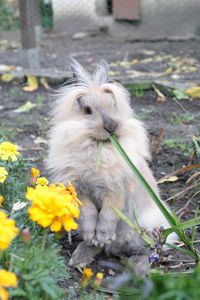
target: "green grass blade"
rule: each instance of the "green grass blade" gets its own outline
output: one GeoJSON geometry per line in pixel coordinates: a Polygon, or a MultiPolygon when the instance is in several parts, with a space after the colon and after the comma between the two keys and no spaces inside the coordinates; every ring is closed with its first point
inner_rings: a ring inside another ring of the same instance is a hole
{"type": "MultiPolygon", "coordinates": [[[[191,248],[191,244],[189,240],[182,229],[179,230],[179,235],[183,242],[190,248],[191,248]]],[[[174,210],[172,210],[172,216],[175,222],[175,225],[179,225],[180,223],[180,222],[177,215],[176,214],[174,210]]]]}
{"type": "Polygon", "coordinates": [[[152,198],[159,208],[162,213],[169,223],[171,226],[176,225],[174,219],[162,203],[151,187],[144,178],[132,162],[129,158],[126,153],[118,142],[114,135],[110,135],[109,137],[111,142],[113,145],[121,155],[129,166],[136,176],[138,180],[146,190],[148,193],[152,198]]]}
{"type": "Polygon", "coordinates": [[[111,205],[111,207],[120,218],[125,222],[136,232],[137,232],[146,243],[151,246],[152,245],[154,244],[154,240],[151,238],[137,226],[123,213],[118,209],[116,207],[112,207],[111,205]]]}
{"type": "Polygon", "coordinates": [[[183,253],[183,254],[193,257],[196,261],[197,257],[194,252],[190,251],[192,250],[181,248],[179,247],[174,244],[168,243],[165,244],[171,248],[174,248],[175,250],[179,250],[178,251],[183,253]]]}
{"type": "Polygon", "coordinates": [[[98,146],[97,163],[96,161],[96,170],[97,172],[100,164],[101,154],[103,143],[100,139],[98,146]]]}
{"type": "MultiPolygon", "coordinates": [[[[184,242],[188,249],[186,249],[187,254],[191,256],[197,260],[198,262],[200,259],[200,255],[194,251],[193,250],[191,244],[191,243],[185,234],[181,226],[186,226],[184,225],[179,224],[179,221],[176,215],[171,215],[167,209],[165,207],[159,198],[155,193],[151,187],[138,170],[129,158],[124,150],[119,143],[114,135],[110,135],[109,137],[110,141],[126,162],[133,172],[138,180],[148,193],[150,196],[154,201],[160,210],[163,215],[167,220],[172,227],[174,227],[172,231],[176,230],[177,235],[178,235],[183,242],[184,242]]],[[[193,224],[193,220],[190,224],[190,225],[193,224]]],[[[178,248],[177,246],[177,250],[182,251],[178,248]]],[[[197,221],[194,222],[197,224],[197,221]]]]}
{"type": "Polygon", "coordinates": [[[137,219],[136,213],[134,207],[132,207],[134,219],[136,223],[137,226],[140,227],[139,223],[137,219]]]}
{"type": "MultiPolygon", "coordinates": [[[[191,245],[193,252],[195,250],[194,246],[194,242],[195,232],[196,228],[194,227],[193,226],[191,237],[191,245]]],[[[199,210],[199,208],[198,206],[195,212],[195,220],[197,218],[199,210]]]]}
{"type": "Polygon", "coordinates": [[[193,141],[195,145],[196,150],[198,154],[199,156],[200,154],[200,147],[198,143],[199,142],[199,138],[198,138],[195,136],[193,136],[193,141]]]}
{"type": "Polygon", "coordinates": [[[189,228],[196,227],[194,226],[200,225],[200,217],[196,218],[194,218],[186,221],[174,226],[172,226],[169,228],[165,229],[162,233],[164,238],[166,239],[168,235],[172,233],[173,232],[180,231],[178,230],[183,230],[189,228]]]}

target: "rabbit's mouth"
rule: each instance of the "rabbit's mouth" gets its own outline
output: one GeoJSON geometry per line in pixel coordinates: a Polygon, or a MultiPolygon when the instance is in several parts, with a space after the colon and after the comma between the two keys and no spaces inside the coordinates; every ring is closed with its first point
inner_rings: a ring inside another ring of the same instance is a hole
{"type": "MultiPolygon", "coordinates": [[[[110,137],[111,134],[109,134],[105,136],[94,137],[92,138],[93,142],[97,143],[98,145],[100,141],[101,142],[102,142],[107,144],[111,142],[109,137],[110,137]]],[[[118,134],[114,134],[114,135],[118,140],[119,136],[118,134]]]]}
{"type": "Polygon", "coordinates": [[[109,137],[105,139],[98,138],[94,138],[92,139],[94,143],[99,144],[99,142],[102,142],[106,144],[111,142],[110,141],[109,137]]]}

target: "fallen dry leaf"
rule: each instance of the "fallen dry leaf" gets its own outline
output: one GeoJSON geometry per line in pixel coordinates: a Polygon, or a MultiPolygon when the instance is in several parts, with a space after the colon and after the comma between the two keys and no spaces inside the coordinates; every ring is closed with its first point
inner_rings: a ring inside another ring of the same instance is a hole
{"type": "Polygon", "coordinates": [[[35,145],[36,144],[47,144],[47,140],[39,136],[34,140],[35,145]]]}
{"type": "Polygon", "coordinates": [[[200,164],[195,164],[191,165],[185,166],[174,171],[168,174],[163,177],[158,181],[159,183],[164,180],[164,182],[166,178],[167,179],[177,175],[178,174],[183,174],[188,171],[195,169],[200,168],[200,164]]]}
{"type": "Polygon", "coordinates": [[[48,82],[46,78],[42,77],[40,79],[40,83],[43,85],[46,90],[49,90],[50,89],[50,85],[49,87],[48,82]]]}
{"type": "Polygon", "coordinates": [[[132,66],[133,65],[138,63],[138,59],[134,59],[129,62],[132,66]]]}
{"type": "Polygon", "coordinates": [[[178,180],[178,177],[176,176],[172,176],[168,178],[162,178],[156,183],[160,184],[166,182],[174,182],[178,180]]]}
{"type": "Polygon", "coordinates": [[[154,61],[153,57],[147,57],[149,58],[145,58],[140,61],[141,64],[147,64],[152,62],[153,61],[154,61]]]}
{"type": "Polygon", "coordinates": [[[118,71],[114,71],[110,70],[109,72],[109,76],[113,76],[118,75],[121,73],[118,71]]]}
{"type": "Polygon", "coordinates": [[[4,82],[10,82],[14,79],[14,75],[10,73],[6,73],[1,76],[1,80],[4,82]]]}
{"type": "Polygon", "coordinates": [[[3,72],[7,72],[15,70],[17,67],[14,65],[8,65],[0,64],[0,71],[3,72]]]}
{"type": "Polygon", "coordinates": [[[166,96],[165,98],[164,94],[162,94],[158,88],[157,89],[155,85],[152,85],[153,88],[157,95],[157,101],[160,102],[164,103],[166,100],[166,96]]]}
{"type": "Polygon", "coordinates": [[[169,75],[171,74],[173,70],[172,67],[168,67],[165,71],[166,74],[169,75]]]}
{"type": "Polygon", "coordinates": [[[199,98],[200,100],[200,86],[195,86],[197,87],[192,87],[188,89],[187,89],[185,93],[187,94],[192,98],[199,98]]]}
{"type": "Polygon", "coordinates": [[[31,111],[31,110],[37,105],[29,101],[28,101],[23,105],[14,110],[14,112],[19,113],[27,113],[31,111]]]}
{"type": "Polygon", "coordinates": [[[23,86],[23,90],[28,92],[32,92],[38,89],[38,81],[36,77],[32,75],[27,75],[27,84],[24,88],[23,86]]]}

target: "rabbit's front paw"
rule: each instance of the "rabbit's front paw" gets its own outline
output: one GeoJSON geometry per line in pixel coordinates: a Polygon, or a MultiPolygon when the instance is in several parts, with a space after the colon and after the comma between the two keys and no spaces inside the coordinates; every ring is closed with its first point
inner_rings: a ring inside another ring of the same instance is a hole
{"type": "Polygon", "coordinates": [[[86,245],[90,245],[94,244],[92,242],[94,238],[95,234],[95,231],[90,229],[87,230],[85,229],[82,234],[83,236],[84,241],[88,244],[86,245]]]}
{"type": "Polygon", "coordinates": [[[77,247],[75,251],[74,251],[70,260],[69,263],[70,266],[84,267],[89,264],[91,263],[95,256],[101,252],[103,250],[100,248],[92,246],[88,246],[86,242],[84,241],[77,246],[77,247]]]}
{"type": "Polygon", "coordinates": [[[105,246],[106,245],[110,244],[111,242],[115,240],[116,236],[115,230],[116,228],[117,227],[113,224],[109,224],[106,222],[99,222],[97,225],[96,231],[96,235],[92,242],[92,244],[96,246],[97,247],[101,247],[101,248],[105,246]]]}

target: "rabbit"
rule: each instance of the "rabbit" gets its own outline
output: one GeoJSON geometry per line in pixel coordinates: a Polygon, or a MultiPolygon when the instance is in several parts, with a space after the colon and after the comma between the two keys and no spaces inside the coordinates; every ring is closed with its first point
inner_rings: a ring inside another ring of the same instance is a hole
{"type": "MultiPolygon", "coordinates": [[[[89,75],[76,60],[71,60],[71,67],[75,82],[60,89],[57,101],[52,113],[52,120],[49,135],[49,145],[47,167],[53,180],[65,183],[70,180],[77,190],[78,197],[82,202],[79,220],[79,232],[83,241],[79,243],[70,260],[71,265],[82,267],[89,264],[97,254],[103,250],[110,255],[132,255],[144,247],[144,242],[138,234],[132,229],[113,211],[112,207],[116,207],[135,223],[133,209],[134,209],[139,225],[148,232],[152,232],[155,226],[169,227],[168,223],[154,202],[141,185],[127,164],[114,147],[108,138],[110,134],[115,135],[119,142],[135,165],[151,186],[155,193],[159,196],[158,188],[154,177],[147,163],[151,159],[148,135],[144,125],[136,116],[130,105],[131,98],[129,92],[119,83],[109,81],[109,67],[107,63],[99,64],[93,74],[89,75]],[[96,165],[99,141],[103,142],[99,167],[96,171],[96,165]]],[[[168,239],[174,238],[173,233],[168,239]]],[[[170,211],[166,204],[163,205],[170,211]]]]}

